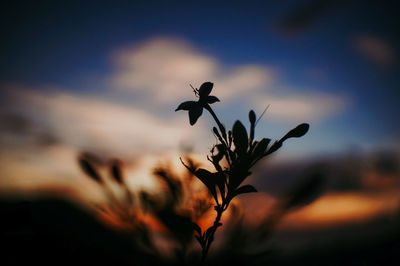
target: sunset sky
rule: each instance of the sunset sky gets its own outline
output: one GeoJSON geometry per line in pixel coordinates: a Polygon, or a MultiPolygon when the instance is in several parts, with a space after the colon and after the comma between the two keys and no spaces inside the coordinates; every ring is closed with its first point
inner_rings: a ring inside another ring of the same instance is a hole
{"type": "MultiPolygon", "coordinates": [[[[277,157],[283,160],[309,159],[340,155],[355,151],[370,155],[383,150],[400,151],[399,30],[398,8],[394,1],[294,1],[199,1],[122,1],[118,3],[107,1],[62,2],[58,1],[22,1],[4,8],[1,15],[0,72],[0,191],[7,193],[24,188],[33,191],[57,184],[73,187],[85,194],[88,189],[76,162],[76,156],[82,151],[89,151],[107,159],[113,157],[121,158],[131,170],[127,177],[148,176],[155,163],[166,159],[181,169],[178,158],[189,148],[206,163],[205,156],[215,142],[211,132],[212,120],[206,112],[194,126],[190,126],[186,112],[173,112],[180,102],[196,99],[189,84],[198,87],[207,80],[215,83],[212,93],[222,101],[212,107],[229,129],[238,118],[247,126],[247,113],[252,108],[259,115],[270,105],[257,127],[256,136],[278,139],[296,125],[307,121],[312,127],[304,138],[288,141],[277,157]]],[[[364,201],[364,195],[351,195],[343,199],[364,201]]],[[[372,202],[365,209],[384,206],[372,202]]],[[[335,202],[334,195],[324,201],[335,202]]]]}

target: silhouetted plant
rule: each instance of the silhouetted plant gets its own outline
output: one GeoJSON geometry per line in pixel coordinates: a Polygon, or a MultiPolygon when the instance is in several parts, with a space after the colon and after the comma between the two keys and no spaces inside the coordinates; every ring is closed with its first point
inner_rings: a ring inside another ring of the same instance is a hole
{"type": "MultiPolygon", "coordinates": [[[[188,111],[190,124],[194,125],[202,113],[203,109],[207,110],[216,122],[217,127],[213,127],[213,132],[218,140],[211,150],[211,156],[206,157],[212,164],[216,171],[212,172],[202,168],[195,167],[194,164],[187,164],[181,159],[182,164],[205,185],[214,199],[215,203],[216,218],[212,226],[203,232],[197,224],[193,223],[196,238],[202,249],[202,254],[201,263],[203,264],[207,256],[209,250],[214,240],[214,236],[218,228],[222,225],[220,221],[223,214],[228,208],[232,199],[241,194],[247,193],[256,192],[256,188],[248,184],[242,185],[243,181],[251,174],[250,170],[258,161],[275,152],[282,147],[283,142],[290,138],[296,138],[301,137],[306,134],[309,129],[309,125],[305,123],[299,125],[290,131],[279,140],[270,145],[271,141],[268,137],[260,140],[254,140],[255,132],[255,128],[258,122],[255,112],[252,109],[249,113],[250,130],[249,134],[244,126],[240,121],[236,121],[231,129],[227,132],[224,125],[220,121],[210,105],[220,100],[214,96],[209,96],[213,87],[213,83],[209,82],[205,82],[197,89],[192,87],[196,97],[199,97],[198,101],[188,101],[181,103],[175,111],[182,110],[188,111]]],[[[297,199],[293,199],[292,202],[288,201],[288,207],[295,204],[297,199]]]]}
{"type": "MultiPolygon", "coordinates": [[[[185,163],[181,158],[182,163],[188,170],[188,175],[180,179],[167,167],[158,166],[154,169],[153,174],[163,186],[163,193],[150,193],[142,190],[136,195],[130,191],[125,182],[122,171],[122,162],[118,160],[110,160],[107,165],[109,175],[120,191],[116,194],[96,168],[100,161],[97,157],[87,153],[82,154],[79,158],[79,163],[83,171],[103,188],[108,200],[108,206],[98,206],[102,213],[112,218],[131,226],[129,230],[135,241],[134,247],[162,260],[162,254],[158,252],[156,243],[153,241],[152,232],[140,218],[145,213],[149,214],[165,227],[174,255],[180,264],[185,264],[189,246],[195,238],[202,248],[201,263],[202,265],[214,240],[214,236],[218,228],[222,226],[221,219],[223,214],[229,207],[232,200],[238,195],[257,191],[255,187],[249,184],[242,185],[245,179],[251,175],[251,169],[260,160],[278,150],[286,139],[304,136],[307,132],[310,126],[304,123],[291,130],[279,140],[272,142],[267,138],[255,140],[255,128],[259,120],[252,109],[249,113],[250,128],[249,133],[240,121],[236,121],[231,130],[227,131],[209,104],[220,101],[216,96],[210,96],[213,86],[212,82],[204,82],[198,90],[192,87],[199,100],[183,102],[176,110],[188,110],[190,124],[194,125],[205,109],[210,113],[218,126],[213,128],[213,132],[218,140],[211,150],[211,154],[207,158],[216,170],[212,172],[199,167],[192,160],[187,158],[185,163]],[[199,219],[213,206],[212,200],[215,204],[216,217],[213,224],[203,231],[198,224],[199,219]],[[193,189],[193,176],[197,177],[205,186],[210,196],[201,195],[193,189]]],[[[307,203],[315,198],[313,194],[319,183],[320,179],[314,176],[293,189],[283,200],[278,201],[275,211],[264,219],[257,235],[265,240],[268,234],[286,212],[296,207],[307,203]]],[[[235,237],[243,236],[241,242],[246,238],[245,233],[239,226],[236,230],[235,237]]],[[[232,245],[226,245],[231,247],[230,252],[235,250],[232,245]]]]}
{"type": "MultiPolygon", "coordinates": [[[[109,171],[109,176],[112,182],[116,184],[119,191],[117,193],[110,187],[110,183],[105,181],[105,177],[102,176],[97,169],[99,165],[103,165],[104,163],[94,155],[89,153],[83,153],[78,157],[78,161],[81,168],[86,175],[98,183],[104,192],[108,201],[105,206],[96,204],[97,210],[109,221],[116,222],[119,227],[121,226],[132,238],[133,250],[141,252],[135,254],[137,256],[142,255],[145,257],[150,256],[157,259],[161,258],[159,255],[156,245],[153,240],[152,235],[145,222],[140,219],[141,213],[143,213],[141,204],[135,200],[135,195],[128,187],[123,176],[122,169],[122,162],[116,159],[110,160],[106,165],[109,171]]],[[[140,260],[139,256],[136,260],[140,260]]]]}
{"type": "Polygon", "coordinates": [[[96,165],[100,163],[100,160],[94,154],[84,153],[79,156],[78,160],[81,167],[85,174],[100,184],[107,196],[109,203],[109,208],[103,208],[99,206],[97,207],[105,214],[111,217],[116,218],[133,226],[136,225],[137,220],[136,218],[137,210],[135,210],[134,201],[133,203],[134,198],[131,191],[127,187],[123,178],[121,167],[122,167],[122,162],[116,159],[110,161],[107,165],[109,169],[109,175],[113,181],[117,184],[122,196],[115,193],[103,179],[96,169],[96,165]]]}
{"type": "Polygon", "coordinates": [[[158,221],[165,226],[168,231],[175,257],[181,265],[185,265],[185,258],[187,255],[187,251],[193,239],[194,228],[193,221],[197,221],[202,218],[205,214],[212,206],[212,202],[206,190],[195,189],[194,176],[190,173],[182,178],[173,173],[169,167],[164,167],[160,166],[154,169],[153,173],[164,186],[163,193],[150,194],[145,191],[140,191],[140,197],[145,209],[153,214],[158,221]]]}
{"type": "Polygon", "coordinates": [[[205,188],[195,188],[194,179],[193,175],[189,173],[183,177],[179,177],[173,173],[170,167],[162,166],[157,166],[152,172],[162,186],[162,190],[155,193],[151,193],[147,191],[138,191],[137,196],[128,188],[122,173],[122,162],[118,160],[111,160],[107,165],[111,179],[123,193],[116,194],[98,171],[96,166],[102,163],[94,154],[84,153],[79,156],[78,161],[81,168],[86,175],[100,185],[107,197],[108,203],[106,206],[97,206],[101,213],[110,219],[125,225],[127,232],[129,232],[133,239],[134,248],[151,254],[155,258],[166,263],[166,258],[157,250],[157,245],[153,240],[153,231],[139,218],[148,213],[166,229],[166,234],[176,260],[181,264],[185,264],[185,259],[188,248],[193,240],[193,231],[194,233],[193,221],[199,221],[212,206],[212,201],[205,188]]]}

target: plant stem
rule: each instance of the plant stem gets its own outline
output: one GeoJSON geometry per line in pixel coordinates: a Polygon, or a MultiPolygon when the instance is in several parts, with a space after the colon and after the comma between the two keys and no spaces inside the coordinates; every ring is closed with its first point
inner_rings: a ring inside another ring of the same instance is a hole
{"type": "Polygon", "coordinates": [[[216,209],[217,215],[214,222],[213,226],[209,228],[209,229],[213,228],[208,237],[205,244],[202,252],[202,256],[200,265],[203,265],[208,253],[210,246],[214,239],[214,235],[217,229],[220,225],[220,221],[223,213],[225,209],[221,206],[216,206],[216,209]]]}
{"type": "MultiPolygon", "coordinates": [[[[210,230],[210,233],[208,237],[206,237],[205,244],[201,247],[203,248],[202,252],[202,256],[201,260],[200,265],[204,265],[204,263],[211,245],[214,239],[214,235],[219,226],[221,226],[220,222],[223,212],[226,210],[229,203],[223,202],[226,200],[222,199],[223,200],[222,205],[217,204],[215,208],[217,215],[215,219],[214,224],[206,231],[210,230]]],[[[228,141],[225,127],[222,124],[215,113],[212,109],[208,103],[204,107],[211,115],[215,121],[222,135],[223,139],[225,143],[221,143],[226,146],[227,149],[225,153],[229,166],[230,164],[230,157],[228,151],[229,147],[228,145],[228,141]]]]}
{"type": "Polygon", "coordinates": [[[227,142],[226,136],[226,132],[225,128],[219,120],[215,113],[212,109],[209,104],[206,104],[204,107],[212,116],[217,124],[220,130],[223,135],[224,140],[227,142]]]}
{"type": "Polygon", "coordinates": [[[204,107],[212,116],[218,126],[220,131],[222,134],[223,139],[225,143],[222,142],[222,143],[226,148],[227,149],[225,153],[228,163],[230,164],[230,155],[228,151],[230,149],[226,133],[226,130],[222,123],[219,120],[217,116],[208,103],[204,107]]]}

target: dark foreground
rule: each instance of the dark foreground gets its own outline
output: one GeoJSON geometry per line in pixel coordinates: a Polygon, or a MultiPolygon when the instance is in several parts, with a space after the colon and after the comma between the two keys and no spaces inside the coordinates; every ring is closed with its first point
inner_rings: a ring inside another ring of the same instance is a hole
{"type": "MultiPolygon", "coordinates": [[[[0,200],[1,256],[0,265],[116,265],[170,265],[177,264],[151,255],[138,249],[129,234],[115,231],[101,224],[91,215],[76,205],[64,200],[47,198],[35,200],[5,199],[0,200]]],[[[276,248],[259,257],[236,256],[232,254],[220,253],[215,254],[208,262],[212,265],[351,265],[400,265],[400,225],[389,228],[382,228],[382,233],[377,235],[366,244],[356,240],[351,243],[343,243],[336,238],[328,245],[303,247],[297,252],[285,253],[276,248]]],[[[377,220],[365,225],[365,231],[372,227],[376,229],[389,221],[383,220],[377,220]]],[[[354,229],[345,227],[346,233],[351,234],[354,229]]],[[[302,232],[296,237],[306,236],[307,232],[302,232]]]]}

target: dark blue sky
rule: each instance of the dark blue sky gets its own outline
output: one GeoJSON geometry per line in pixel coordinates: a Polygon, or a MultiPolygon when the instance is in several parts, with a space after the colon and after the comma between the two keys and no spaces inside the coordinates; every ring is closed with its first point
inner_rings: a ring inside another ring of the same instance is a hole
{"type": "Polygon", "coordinates": [[[111,72],[110,54],[116,49],[157,36],[170,36],[185,39],[205,53],[215,56],[226,66],[250,63],[271,65],[280,70],[286,85],[304,88],[309,91],[348,95],[353,103],[348,114],[324,125],[324,133],[334,135],[339,132],[344,143],[362,141],[398,139],[400,130],[398,121],[400,96],[399,89],[399,22],[397,1],[184,1],[19,1],[2,9],[1,26],[0,83],[20,83],[35,86],[50,84],[67,87],[71,90],[81,90],[87,84],[86,75],[101,76],[111,72]],[[374,56],[357,51],[355,43],[360,36],[368,36],[390,50],[390,61],[374,60],[374,56]],[[306,73],[312,68],[323,74],[319,79],[306,73]]]}

